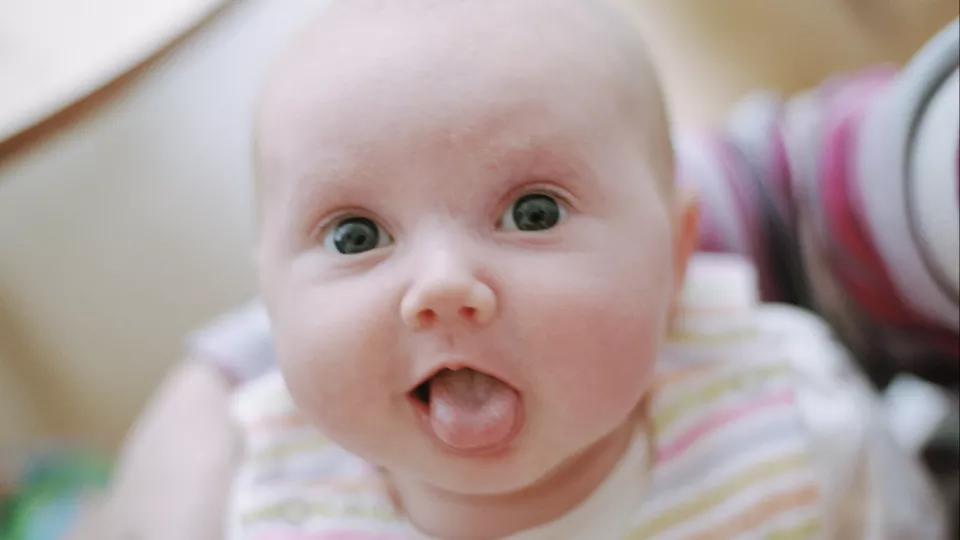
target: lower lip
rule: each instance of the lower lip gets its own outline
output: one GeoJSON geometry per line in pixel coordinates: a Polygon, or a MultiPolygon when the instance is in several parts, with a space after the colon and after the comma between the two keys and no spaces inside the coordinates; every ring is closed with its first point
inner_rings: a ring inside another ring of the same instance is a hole
{"type": "Polygon", "coordinates": [[[510,453],[513,443],[517,438],[524,426],[525,420],[525,412],[521,395],[520,405],[512,431],[502,442],[495,445],[467,449],[453,448],[439,439],[433,430],[430,420],[429,407],[412,395],[408,395],[407,398],[413,409],[421,428],[440,450],[447,454],[460,458],[471,459],[483,459],[490,460],[502,458],[510,453]]]}

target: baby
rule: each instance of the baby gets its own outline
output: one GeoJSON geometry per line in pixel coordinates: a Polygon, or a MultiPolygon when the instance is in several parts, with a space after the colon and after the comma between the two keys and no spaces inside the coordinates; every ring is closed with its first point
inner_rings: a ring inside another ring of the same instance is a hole
{"type": "Polygon", "coordinates": [[[233,488],[226,527],[232,539],[637,539],[832,538],[939,539],[942,534],[940,511],[920,470],[888,440],[873,396],[819,320],[792,308],[757,305],[754,271],[735,259],[689,259],[698,242],[695,197],[673,185],[673,155],[661,95],[640,38],[611,5],[583,0],[351,0],[334,6],[284,54],[265,92],[257,132],[261,290],[280,370],[244,384],[236,396],[236,414],[247,444],[233,488]]]}

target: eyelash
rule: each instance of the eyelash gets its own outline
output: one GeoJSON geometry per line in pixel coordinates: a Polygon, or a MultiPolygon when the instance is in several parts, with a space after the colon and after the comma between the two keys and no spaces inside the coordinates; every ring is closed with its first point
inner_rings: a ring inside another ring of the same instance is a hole
{"type": "MultiPolygon", "coordinates": [[[[569,212],[575,210],[571,202],[571,197],[562,193],[559,189],[547,187],[528,187],[523,189],[511,191],[511,195],[506,198],[508,204],[502,205],[497,215],[501,216],[514,204],[519,200],[524,197],[532,195],[542,195],[550,197],[554,199],[569,212]]],[[[499,217],[495,220],[499,222],[499,217]]]]}
{"type": "Polygon", "coordinates": [[[385,230],[387,233],[392,235],[388,228],[383,225],[384,221],[378,217],[373,213],[360,210],[351,209],[337,212],[321,221],[319,225],[314,227],[312,236],[321,241],[336,226],[346,220],[357,218],[369,219],[385,230]]]}
{"type": "MultiPolygon", "coordinates": [[[[559,189],[546,187],[528,187],[521,190],[514,190],[507,200],[507,205],[502,205],[492,220],[496,227],[500,227],[503,214],[521,198],[531,195],[544,195],[555,199],[566,211],[568,215],[574,208],[570,197],[562,193],[559,189]]],[[[322,241],[331,230],[343,221],[353,218],[366,218],[374,222],[396,240],[396,235],[384,225],[384,221],[371,212],[352,209],[338,212],[323,221],[315,228],[312,236],[318,241],[322,241]]]]}

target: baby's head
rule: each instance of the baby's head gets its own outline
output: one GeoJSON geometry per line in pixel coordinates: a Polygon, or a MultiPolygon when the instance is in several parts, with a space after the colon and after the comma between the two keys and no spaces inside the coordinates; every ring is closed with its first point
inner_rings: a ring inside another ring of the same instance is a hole
{"type": "Polygon", "coordinates": [[[475,494],[512,492],[533,484],[563,464],[626,428],[645,391],[685,263],[695,240],[695,210],[672,186],[673,157],[659,89],[638,37],[609,7],[586,0],[350,0],[333,7],[286,52],[265,92],[257,134],[261,232],[259,257],[262,293],[272,319],[279,361],[297,405],[333,440],[371,462],[450,491],[475,494]]]}

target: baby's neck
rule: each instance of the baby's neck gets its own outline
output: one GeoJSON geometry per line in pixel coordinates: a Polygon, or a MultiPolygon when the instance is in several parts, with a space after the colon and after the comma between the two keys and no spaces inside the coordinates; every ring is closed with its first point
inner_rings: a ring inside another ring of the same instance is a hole
{"type": "Polygon", "coordinates": [[[401,475],[388,473],[387,478],[407,518],[424,533],[436,538],[463,540],[486,540],[504,537],[551,522],[568,513],[589,497],[613,471],[626,453],[636,429],[633,423],[629,422],[582,453],[572,458],[542,481],[520,492],[495,496],[476,496],[451,493],[401,475]]]}

